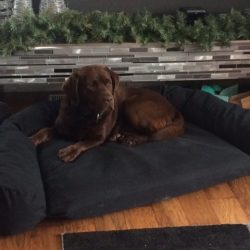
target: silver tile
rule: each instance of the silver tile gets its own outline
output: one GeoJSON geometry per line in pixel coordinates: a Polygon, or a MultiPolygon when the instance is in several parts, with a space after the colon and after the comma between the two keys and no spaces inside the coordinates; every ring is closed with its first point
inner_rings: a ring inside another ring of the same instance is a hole
{"type": "Polygon", "coordinates": [[[80,58],[76,61],[76,65],[81,64],[104,64],[106,62],[106,58],[100,58],[96,57],[98,58],[80,58]]]}
{"type": "Polygon", "coordinates": [[[165,70],[166,72],[173,71],[183,71],[183,67],[187,64],[185,63],[170,63],[165,65],[165,70]]]}
{"type": "Polygon", "coordinates": [[[158,71],[162,72],[165,71],[165,67],[164,66],[160,66],[156,65],[157,66],[151,65],[147,65],[149,66],[146,66],[149,72],[160,72],[158,71]]]}
{"type": "Polygon", "coordinates": [[[166,53],[166,48],[154,48],[150,47],[152,48],[148,48],[148,52],[157,53],[166,53]]]}
{"type": "Polygon", "coordinates": [[[231,41],[231,46],[245,46],[250,45],[250,41],[248,40],[233,40],[235,41],[231,41]]]}
{"type": "Polygon", "coordinates": [[[68,47],[70,46],[64,45],[66,46],[57,45],[59,46],[55,45],[49,45],[47,46],[35,46],[32,50],[32,51],[39,50],[44,50],[42,49],[47,50],[47,49],[54,50],[63,50],[68,47]]]}
{"type": "Polygon", "coordinates": [[[229,73],[212,73],[211,76],[212,79],[227,79],[229,77],[229,73]]]}
{"type": "Polygon", "coordinates": [[[113,57],[111,58],[107,57],[109,58],[105,58],[105,63],[122,63],[122,58],[120,57],[113,57]]]}
{"type": "Polygon", "coordinates": [[[247,73],[243,72],[245,73],[241,72],[239,73],[229,73],[229,78],[233,79],[232,78],[238,79],[247,77],[247,73]]]}
{"type": "Polygon", "coordinates": [[[120,82],[121,81],[127,82],[125,81],[130,82],[132,81],[132,75],[125,75],[118,77],[120,78],[120,82]]]}
{"type": "Polygon", "coordinates": [[[200,73],[194,72],[196,73],[191,74],[193,73],[190,74],[193,75],[193,79],[210,79],[211,78],[211,74],[209,72],[203,73],[204,72],[200,73]]]}
{"type": "Polygon", "coordinates": [[[110,50],[110,52],[117,53],[123,53],[130,52],[130,50],[127,46],[127,48],[117,47],[111,47],[110,50]]]}
{"type": "Polygon", "coordinates": [[[147,71],[147,67],[145,66],[129,66],[129,68],[128,72],[131,73],[148,72],[147,71]]]}
{"type": "Polygon", "coordinates": [[[67,54],[72,55],[70,54],[77,55],[81,55],[92,54],[92,50],[91,49],[87,49],[78,48],[70,50],[67,54]]]}
{"type": "Polygon", "coordinates": [[[47,83],[47,79],[45,78],[12,78],[2,79],[1,77],[0,82],[0,84],[29,84],[42,83],[46,84],[47,83]]]}
{"type": "Polygon", "coordinates": [[[54,69],[52,68],[46,68],[44,67],[39,69],[35,68],[22,69],[18,69],[14,70],[17,72],[15,72],[16,74],[25,75],[38,75],[36,74],[43,75],[54,74],[54,69]]]}
{"type": "Polygon", "coordinates": [[[211,55],[201,55],[199,56],[194,56],[194,60],[197,61],[203,61],[212,60],[213,58],[213,56],[211,55]]]}
{"type": "Polygon", "coordinates": [[[233,51],[238,48],[236,47],[238,46],[232,46],[234,45],[230,46],[226,47],[227,46],[214,45],[213,47],[212,45],[211,51],[233,51]]]}
{"type": "Polygon", "coordinates": [[[157,79],[157,75],[133,75],[131,78],[132,81],[137,81],[135,82],[139,81],[137,82],[144,81],[144,82],[151,81],[156,81],[157,79]]]}
{"type": "Polygon", "coordinates": [[[195,44],[187,44],[185,45],[184,46],[184,51],[187,52],[198,51],[202,51],[202,49],[199,45],[195,44]]]}
{"type": "Polygon", "coordinates": [[[77,59],[66,58],[54,59],[50,58],[45,60],[45,64],[52,64],[50,65],[55,64],[76,64],[76,62],[80,61],[77,59]]]}
{"type": "Polygon", "coordinates": [[[250,55],[244,54],[240,55],[231,55],[230,58],[232,60],[242,59],[243,60],[250,59],[250,55]]]}
{"type": "Polygon", "coordinates": [[[214,71],[218,70],[218,66],[216,65],[203,65],[195,64],[197,65],[192,65],[186,64],[188,65],[183,66],[183,70],[185,71],[192,72],[207,71],[214,71]]]}
{"type": "Polygon", "coordinates": [[[228,60],[226,61],[225,61],[213,62],[218,65],[219,68],[219,65],[224,65],[237,64],[241,64],[250,63],[250,60],[243,60],[245,61],[237,60],[228,60]]]}
{"type": "Polygon", "coordinates": [[[159,62],[163,62],[174,61],[187,61],[187,56],[176,56],[172,55],[172,56],[165,55],[163,56],[159,56],[159,62]]]}
{"type": "Polygon", "coordinates": [[[19,57],[17,56],[13,56],[11,57],[0,57],[0,65],[4,65],[13,64],[15,63],[16,65],[16,62],[19,62],[19,57]]]}
{"type": "Polygon", "coordinates": [[[239,69],[240,71],[242,74],[249,73],[250,73],[250,68],[240,68],[240,70],[238,67],[238,71],[239,69]]]}
{"type": "Polygon", "coordinates": [[[157,75],[157,80],[161,81],[168,80],[174,80],[175,78],[175,74],[171,74],[167,75],[161,74],[163,75],[157,75]]]}

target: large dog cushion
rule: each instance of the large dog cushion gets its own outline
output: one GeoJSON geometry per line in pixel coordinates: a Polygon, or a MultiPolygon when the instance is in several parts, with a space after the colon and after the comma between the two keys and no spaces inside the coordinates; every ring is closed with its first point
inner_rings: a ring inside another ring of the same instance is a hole
{"type": "Polygon", "coordinates": [[[10,111],[8,105],[3,102],[0,102],[0,125],[2,121],[10,115],[10,111]]]}
{"type": "Polygon", "coordinates": [[[248,129],[244,124],[250,120],[250,111],[246,111],[236,106],[225,103],[208,94],[194,90],[160,85],[152,88],[165,96],[178,108],[182,111],[187,122],[186,131],[183,136],[166,141],[152,142],[133,147],[109,142],[88,151],[71,163],[63,163],[57,156],[58,150],[72,143],[61,138],[55,138],[51,141],[35,148],[28,137],[41,128],[52,125],[57,115],[59,102],[45,102],[34,105],[5,120],[1,126],[1,134],[5,139],[0,144],[0,189],[4,190],[13,191],[9,197],[5,194],[0,197],[1,215],[0,222],[1,234],[9,231],[18,231],[31,227],[45,216],[45,203],[46,205],[46,217],[79,218],[98,215],[127,208],[146,204],[196,190],[239,177],[250,173],[247,138],[249,137],[248,129]],[[19,213],[16,204],[21,201],[28,206],[19,213]],[[10,219],[12,213],[21,217],[17,222],[10,219]],[[21,199],[8,202],[16,195],[21,199]],[[19,230],[12,229],[19,226],[19,230]],[[3,218],[7,214],[8,219],[3,218]],[[25,224],[26,220],[30,223],[25,224]],[[238,121],[236,117],[240,117],[238,121]]]}
{"type": "Polygon", "coordinates": [[[239,106],[231,103],[228,103],[211,95],[201,91],[182,88],[177,86],[157,86],[152,88],[158,91],[160,91],[162,95],[166,96],[172,103],[182,111],[186,120],[191,122],[202,128],[211,132],[223,139],[231,143],[249,155],[250,153],[250,110],[243,109],[239,106]]]}
{"type": "Polygon", "coordinates": [[[130,207],[138,206],[192,191],[250,173],[249,157],[236,148],[215,136],[189,123],[185,135],[177,139],[161,142],[148,143],[143,145],[131,147],[114,143],[108,143],[88,151],[73,163],[62,163],[57,156],[57,152],[62,147],[70,144],[66,141],[57,139],[39,148],[39,160],[46,190],[48,215],[70,218],[78,218],[97,215],[130,207]]]}
{"type": "MultiPolygon", "coordinates": [[[[0,128],[0,235],[8,235],[20,232],[29,229],[38,223],[41,219],[45,217],[46,207],[45,198],[38,164],[34,148],[29,139],[16,127],[11,123],[6,122],[0,128]]],[[[9,107],[4,103],[0,101],[0,123],[10,115],[9,107]]]]}
{"type": "Polygon", "coordinates": [[[46,205],[43,185],[42,182],[39,165],[37,160],[36,151],[29,138],[23,133],[12,123],[4,121],[0,128],[0,235],[8,235],[20,232],[29,229],[35,225],[46,216],[46,205]]]}

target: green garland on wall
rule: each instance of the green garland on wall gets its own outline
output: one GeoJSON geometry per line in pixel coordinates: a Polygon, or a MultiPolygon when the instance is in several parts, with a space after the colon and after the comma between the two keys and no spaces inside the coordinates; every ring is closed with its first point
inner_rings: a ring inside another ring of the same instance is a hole
{"type": "Polygon", "coordinates": [[[238,11],[232,9],[229,13],[214,15],[210,14],[203,19],[196,20],[193,25],[189,25],[185,14],[181,12],[177,12],[175,16],[169,15],[156,16],[148,11],[145,11],[133,14],[127,14],[123,12],[113,13],[96,11],[86,14],[77,11],[69,10],[59,14],[52,14],[48,12],[38,15],[27,13],[21,18],[13,17],[7,19],[0,24],[0,55],[9,55],[19,50],[27,51],[34,46],[49,44],[77,44],[87,42],[109,42],[113,43],[132,42],[136,42],[144,44],[151,42],[160,42],[163,46],[167,46],[171,41],[181,47],[186,43],[195,43],[201,46],[202,49],[209,50],[212,46],[212,42],[217,41],[224,45],[229,45],[231,40],[244,40],[250,39],[250,9],[238,11]]]}

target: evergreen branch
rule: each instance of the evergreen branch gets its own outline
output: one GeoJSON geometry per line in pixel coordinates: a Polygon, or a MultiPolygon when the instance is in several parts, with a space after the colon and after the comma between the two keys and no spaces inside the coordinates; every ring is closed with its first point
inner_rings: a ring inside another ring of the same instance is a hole
{"type": "Polygon", "coordinates": [[[19,50],[28,51],[31,47],[45,44],[62,43],[106,42],[122,43],[123,42],[136,42],[144,44],[151,42],[157,42],[161,43],[166,47],[169,42],[174,42],[180,47],[187,43],[195,43],[205,50],[210,50],[214,41],[218,41],[225,45],[229,45],[231,40],[250,39],[250,8],[239,12],[233,9],[228,13],[217,15],[209,15],[205,18],[196,20],[193,25],[188,24],[186,15],[182,12],[177,12],[175,16],[169,15],[164,15],[158,16],[154,15],[147,10],[133,14],[127,14],[123,12],[111,13],[107,12],[95,11],[85,14],[77,11],[69,10],[59,14],[54,14],[49,11],[37,15],[27,12],[21,17],[11,17],[5,20],[0,23],[0,55],[9,55],[19,50]]]}

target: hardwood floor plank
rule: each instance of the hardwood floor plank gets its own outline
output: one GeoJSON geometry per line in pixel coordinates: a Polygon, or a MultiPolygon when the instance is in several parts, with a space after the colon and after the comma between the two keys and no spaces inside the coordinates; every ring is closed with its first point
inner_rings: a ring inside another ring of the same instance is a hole
{"type": "Polygon", "coordinates": [[[240,178],[234,180],[230,182],[229,181],[229,185],[231,189],[234,193],[237,198],[248,197],[250,197],[250,176],[247,176],[240,178]]]}
{"type": "Polygon", "coordinates": [[[55,222],[50,222],[43,224],[45,225],[42,224],[34,230],[27,233],[26,238],[26,242],[24,250],[28,249],[30,246],[30,250],[33,249],[60,249],[61,245],[61,234],[65,232],[65,223],[61,223],[60,221],[53,221],[55,222]],[[32,235],[30,234],[35,233],[32,235]]]}
{"type": "Polygon", "coordinates": [[[63,227],[64,232],[83,232],[96,231],[96,227],[95,220],[93,219],[81,219],[83,220],[78,220],[68,221],[64,223],[64,229],[63,227]]]}
{"type": "Polygon", "coordinates": [[[125,216],[123,211],[119,212],[116,212],[111,214],[111,217],[116,227],[116,230],[123,230],[128,229],[128,226],[126,221],[125,216]]]}
{"type": "MultiPolygon", "coordinates": [[[[0,249],[9,250],[18,250],[20,246],[19,247],[17,236],[10,236],[8,237],[0,238],[0,249]]],[[[23,250],[22,247],[21,250],[23,250]]]]}
{"type": "Polygon", "coordinates": [[[184,212],[178,199],[174,198],[169,200],[160,202],[152,205],[153,211],[154,209],[155,216],[157,220],[159,225],[163,227],[172,226],[188,226],[189,224],[184,212]]]}
{"type": "Polygon", "coordinates": [[[219,220],[220,224],[229,224],[244,223],[248,220],[247,215],[246,215],[237,199],[231,198],[227,199],[222,199],[210,200],[210,202],[219,220]]]}
{"type": "Polygon", "coordinates": [[[156,220],[154,212],[151,206],[145,206],[145,207],[130,209],[124,211],[125,219],[126,219],[126,223],[128,226],[128,228],[144,228],[157,227],[159,226],[157,220],[156,220]]]}
{"type": "Polygon", "coordinates": [[[230,182],[229,181],[229,185],[234,194],[242,208],[244,212],[247,217],[247,219],[246,223],[249,223],[250,219],[250,176],[244,176],[246,177],[239,178],[230,182]]]}
{"type": "Polygon", "coordinates": [[[177,198],[179,201],[187,219],[190,225],[206,225],[219,224],[219,220],[210,204],[204,191],[203,190],[201,191],[185,195],[178,198],[177,198]]]}
{"type": "Polygon", "coordinates": [[[249,223],[250,221],[250,196],[248,197],[241,197],[237,199],[241,206],[244,212],[247,217],[247,220],[243,223],[249,223]]]}
{"type": "Polygon", "coordinates": [[[224,183],[222,184],[216,185],[216,186],[205,189],[204,192],[206,193],[207,197],[209,200],[218,199],[235,198],[235,195],[230,187],[228,183],[224,183]]]}
{"type": "Polygon", "coordinates": [[[101,231],[112,230],[116,230],[116,227],[113,221],[111,216],[109,215],[105,215],[103,216],[97,217],[94,219],[96,228],[96,231],[101,231]]]}

